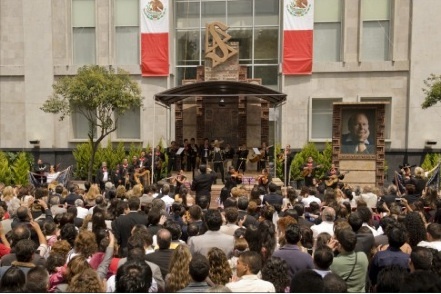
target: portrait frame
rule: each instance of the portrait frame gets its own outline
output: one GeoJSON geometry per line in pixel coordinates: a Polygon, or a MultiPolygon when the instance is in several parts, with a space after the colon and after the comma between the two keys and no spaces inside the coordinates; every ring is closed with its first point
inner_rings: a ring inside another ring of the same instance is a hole
{"type": "Polygon", "coordinates": [[[338,166],[342,162],[350,163],[353,166],[371,166],[370,170],[375,174],[375,184],[381,187],[384,183],[384,171],[385,149],[385,106],[389,102],[363,102],[353,103],[333,102],[332,151],[332,162],[338,166]],[[345,140],[349,132],[348,123],[349,117],[357,113],[364,113],[369,123],[369,135],[368,139],[369,143],[369,153],[355,153],[356,149],[355,144],[348,148],[347,144],[351,144],[349,140],[345,140]]]}

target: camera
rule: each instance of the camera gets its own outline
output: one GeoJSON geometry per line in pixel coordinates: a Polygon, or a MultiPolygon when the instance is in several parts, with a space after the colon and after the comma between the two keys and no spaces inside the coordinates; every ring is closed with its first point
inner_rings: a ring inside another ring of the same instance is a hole
{"type": "Polygon", "coordinates": [[[399,203],[403,200],[400,198],[395,198],[395,201],[399,203]]]}

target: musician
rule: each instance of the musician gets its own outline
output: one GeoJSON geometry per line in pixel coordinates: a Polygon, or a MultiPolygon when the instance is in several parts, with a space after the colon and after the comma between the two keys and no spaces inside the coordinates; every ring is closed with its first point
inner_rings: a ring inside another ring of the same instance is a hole
{"type": "Polygon", "coordinates": [[[184,149],[181,154],[181,169],[188,171],[191,171],[191,150],[190,145],[188,141],[188,139],[184,139],[183,149],[184,147],[184,149]]]}
{"type": "Polygon", "coordinates": [[[127,188],[126,189],[130,186],[130,181],[129,168],[128,159],[126,158],[124,158],[119,168],[119,172],[118,185],[123,185],[127,188]]]}
{"type": "Polygon", "coordinates": [[[59,176],[60,172],[57,172],[55,167],[54,165],[50,165],[49,172],[47,174],[47,183],[49,184],[53,181],[59,176]]]}
{"type": "Polygon", "coordinates": [[[102,162],[101,168],[97,171],[96,180],[95,182],[98,184],[102,192],[105,188],[105,184],[107,181],[111,181],[112,177],[111,172],[111,170],[107,168],[107,164],[106,162],[102,162]]]}
{"type": "Polygon", "coordinates": [[[150,175],[151,162],[151,158],[147,157],[145,151],[142,151],[136,165],[135,170],[134,176],[135,178],[135,182],[138,183],[138,180],[145,188],[145,186],[150,184],[149,173],[150,175]]]}
{"type": "Polygon", "coordinates": [[[314,162],[312,157],[310,156],[309,156],[306,163],[304,164],[302,169],[302,173],[304,177],[305,182],[305,186],[310,187],[312,187],[314,184],[313,180],[315,177],[315,170],[320,166],[317,166],[314,162]]]}
{"type": "Polygon", "coordinates": [[[268,187],[269,185],[272,181],[272,177],[269,172],[267,168],[263,168],[261,171],[261,174],[256,177],[256,181],[259,187],[260,188],[264,189],[267,194],[269,192],[268,187]]]}
{"type": "Polygon", "coordinates": [[[162,165],[165,160],[165,156],[163,152],[161,152],[161,148],[159,145],[155,148],[154,161],[154,181],[155,183],[159,181],[161,179],[162,175],[162,165]]]}
{"type": "Polygon", "coordinates": [[[369,123],[367,116],[363,113],[355,113],[349,118],[348,123],[348,127],[349,133],[342,135],[342,140],[341,153],[356,153],[375,154],[375,147],[369,139],[370,138],[369,123]]]}
{"type": "Polygon", "coordinates": [[[190,141],[190,169],[191,171],[195,169],[196,167],[197,158],[199,153],[199,150],[198,146],[195,142],[195,138],[191,138],[190,141]]]}
{"type": "Polygon", "coordinates": [[[170,146],[167,148],[166,152],[168,156],[167,177],[168,176],[170,176],[172,171],[176,170],[176,153],[178,150],[178,146],[176,142],[177,141],[172,141],[170,146]]]}
{"type": "Polygon", "coordinates": [[[281,159],[280,163],[282,164],[284,172],[284,176],[285,186],[288,186],[291,178],[291,171],[290,173],[291,165],[292,161],[294,157],[294,153],[291,150],[291,148],[289,144],[288,144],[285,149],[281,155],[281,159]],[[285,159],[286,161],[286,166],[285,163],[285,159]]]}
{"type": "Polygon", "coordinates": [[[336,168],[335,164],[331,164],[331,166],[329,170],[326,173],[324,177],[326,186],[334,189],[337,188],[339,181],[344,179],[345,174],[341,174],[337,167],[336,168]]]}
{"type": "Polygon", "coordinates": [[[129,165],[128,171],[129,177],[130,187],[133,187],[136,183],[134,176],[137,169],[139,165],[138,157],[135,154],[134,156],[133,154],[131,163],[129,165]]]}
{"type": "Polygon", "coordinates": [[[34,172],[39,174],[43,174],[48,171],[48,165],[44,163],[43,162],[41,159],[38,159],[36,166],[35,164],[34,172]]]}
{"type": "Polygon", "coordinates": [[[201,160],[201,164],[208,164],[209,160],[210,152],[212,148],[210,146],[208,138],[204,138],[204,142],[202,146],[199,149],[199,156],[201,160]]]}
{"type": "Polygon", "coordinates": [[[261,146],[259,149],[260,153],[258,162],[257,163],[257,171],[261,171],[262,169],[266,168],[266,163],[268,159],[268,147],[267,147],[265,142],[262,142],[261,146]]]}
{"type": "Polygon", "coordinates": [[[234,153],[234,148],[232,148],[230,144],[226,144],[226,146],[224,150],[224,156],[225,162],[224,167],[230,167],[232,165],[235,152],[234,153]]]}
{"type": "Polygon", "coordinates": [[[175,186],[175,190],[178,194],[182,186],[185,186],[185,183],[187,179],[185,175],[183,170],[181,169],[176,175],[176,176],[171,179],[170,180],[171,185],[173,185],[175,186]]]}
{"type": "Polygon", "coordinates": [[[248,150],[245,143],[238,148],[237,152],[238,158],[236,166],[236,170],[238,171],[242,170],[244,173],[246,170],[246,163],[248,156],[249,151],[248,150]]]}
{"type": "Polygon", "coordinates": [[[400,165],[399,164],[400,172],[395,172],[396,176],[394,178],[392,182],[397,186],[401,194],[403,194],[406,192],[406,188],[405,188],[407,184],[411,184],[415,185],[412,174],[411,173],[411,168],[417,166],[415,165],[409,165],[408,163],[404,163],[406,164],[400,165]]]}
{"type": "Polygon", "coordinates": [[[215,173],[220,172],[223,185],[224,183],[225,185],[224,165],[224,153],[222,149],[220,148],[220,144],[224,141],[221,141],[215,140],[213,144],[212,154],[213,162],[213,166],[215,173]]]}

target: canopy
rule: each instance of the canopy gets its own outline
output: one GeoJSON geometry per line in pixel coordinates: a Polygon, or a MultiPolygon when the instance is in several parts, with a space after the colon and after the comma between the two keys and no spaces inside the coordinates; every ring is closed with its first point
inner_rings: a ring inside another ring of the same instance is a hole
{"type": "Polygon", "coordinates": [[[274,90],[258,84],[235,81],[224,81],[206,81],[183,85],[155,94],[155,100],[167,106],[175,103],[187,98],[196,96],[221,98],[224,97],[234,97],[243,96],[258,97],[271,103],[273,107],[283,103],[286,99],[286,94],[274,90]]]}

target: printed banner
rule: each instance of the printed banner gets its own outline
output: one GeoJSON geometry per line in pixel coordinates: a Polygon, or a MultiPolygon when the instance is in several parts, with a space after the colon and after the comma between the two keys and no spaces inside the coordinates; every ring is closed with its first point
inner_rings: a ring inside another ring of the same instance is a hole
{"type": "Polygon", "coordinates": [[[141,68],[142,76],[165,76],[169,75],[169,0],[140,0],[140,6],[141,49],[141,68]]]}
{"type": "Polygon", "coordinates": [[[283,9],[284,24],[283,43],[283,55],[282,70],[284,75],[303,75],[312,73],[313,41],[314,9],[314,4],[313,0],[284,0],[283,9]]]}

